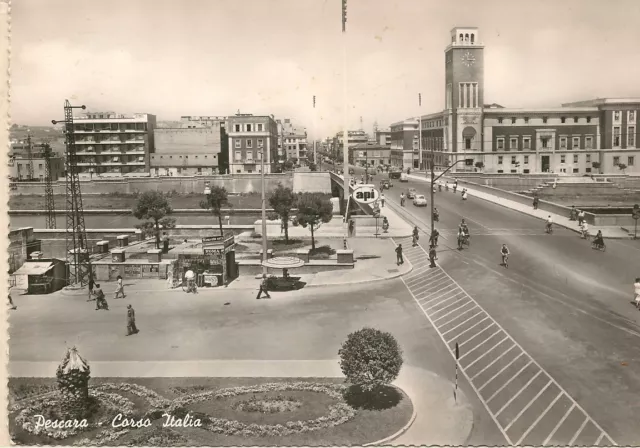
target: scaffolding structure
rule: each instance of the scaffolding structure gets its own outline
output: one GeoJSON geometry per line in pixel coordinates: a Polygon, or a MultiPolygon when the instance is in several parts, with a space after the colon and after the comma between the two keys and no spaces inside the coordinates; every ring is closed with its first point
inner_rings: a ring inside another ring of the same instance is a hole
{"type": "Polygon", "coordinates": [[[28,162],[27,166],[28,170],[27,175],[27,181],[33,181],[34,177],[33,156],[33,149],[31,136],[32,135],[28,134],[27,139],[27,156],[28,162]]]}
{"type": "Polygon", "coordinates": [[[45,164],[45,198],[46,220],[46,229],[55,229],[56,227],[55,204],[52,183],[52,176],[51,163],[52,151],[50,146],[47,142],[41,145],[42,149],[42,154],[45,164]]]}
{"type": "Polygon", "coordinates": [[[80,106],[73,106],[65,99],[64,109],[65,119],[61,121],[52,120],[52,124],[64,123],[65,129],[66,158],[65,162],[66,174],[65,178],[66,190],[66,230],[65,234],[67,259],[69,266],[69,284],[83,286],[88,283],[90,264],[81,193],[81,187],[78,174],[75,132],[73,122],[73,108],[87,109],[84,105],[80,106]]]}

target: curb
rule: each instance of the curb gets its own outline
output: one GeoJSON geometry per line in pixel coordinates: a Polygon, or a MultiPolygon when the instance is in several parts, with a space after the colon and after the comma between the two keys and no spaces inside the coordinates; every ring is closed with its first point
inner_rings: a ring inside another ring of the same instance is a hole
{"type": "Polygon", "coordinates": [[[379,278],[364,280],[357,281],[345,283],[334,283],[318,284],[308,285],[303,288],[316,287],[330,286],[353,285],[363,284],[370,283],[378,282],[395,279],[404,275],[411,273],[414,267],[409,260],[405,260],[410,264],[409,270],[405,272],[394,273],[394,274],[383,278],[379,278]]]}
{"type": "MultiPolygon", "coordinates": [[[[470,195],[487,202],[493,203],[502,207],[518,212],[527,216],[535,218],[544,221],[544,218],[541,218],[526,211],[515,208],[510,207],[498,201],[493,201],[489,199],[483,198],[474,194],[474,192],[467,190],[470,195]]],[[[556,222],[553,224],[566,229],[567,229],[576,233],[580,234],[579,229],[576,229],[567,225],[556,222]]],[[[634,238],[630,236],[624,237],[614,237],[608,236],[607,239],[623,240],[632,239],[634,238]]],[[[416,177],[417,179],[426,183],[430,183],[430,179],[421,179],[416,177]]]]}
{"type": "MultiPolygon", "coordinates": [[[[381,445],[390,442],[394,440],[405,433],[413,424],[417,416],[417,412],[412,401],[412,406],[413,410],[412,414],[408,422],[399,430],[395,433],[383,439],[361,445],[364,447],[368,447],[370,446],[381,445]]],[[[398,389],[398,387],[394,386],[398,389]]]]}

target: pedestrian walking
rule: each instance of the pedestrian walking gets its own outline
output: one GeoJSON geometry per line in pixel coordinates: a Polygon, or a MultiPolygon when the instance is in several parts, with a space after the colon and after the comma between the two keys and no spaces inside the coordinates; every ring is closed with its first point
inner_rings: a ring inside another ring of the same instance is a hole
{"type": "Polygon", "coordinates": [[[124,292],[123,281],[122,277],[119,274],[117,277],[117,285],[114,297],[114,299],[118,299],[120,294],[122,295],[122,298],[125,298],[126,296],[124,292]]]}
{"type": "Polygon", "coordinates": [[[399,243],[395,250],[396,251],[397,259],[397,265],[400,265],[404,263],[402,249],[402,245],[400,244],[399,243]]]}
{"type": "Polygon", "coordinates": [[[385,201],[385,197],[384,193],[381,193],[380,200],[382,209],[384,206],[385,201]]]}
{"type": "Polygon", "coordinates": [[[578,222],[579,226],[583,226],[582,225],[585,220],[585,212],[582,210],[580,210],[578,214],[578,222]]]}
{"type": "Polygon", "coordinates": [[[437,267],[435,263],[435,262],[437,256],[436,249],[434,245],[431,245],[429,250],[429,254],[430,266],[432,268],[437,267]]]}
{"type": "Polygon", "coordinates": [[[352,237],[354,236],[355,224],[354,220],[350,219],[352,220],[349,220],[348,231],[349,229],[349,236],[352,237]]]}
{"type": "Polygon", "coordinates": [[[95,284],[92,272],[90,270],[89,274],[88,291],[89,296],[87,301],[90,301],[95,300],[94,295],[94,288],[95,284]]]}
{"type": "Polygon", "coordinates": [[[257,299],[261,299],[262,292],[263,293],[264,293],[266,297],[266,298],[270,299],[271,298],[268,292],[267,287],[267,275],[263,273],[258,294],[256,298],[257,299]]]}
{"type": "Polygon", "coordinates": [[[639,277],[635,279],[634,288],[634,299],[636,304],[636,308],[640,310],[640,277],[639,277]]]}
{"type": "Polygon", "coordinates": [[[12,298],[10,294],[8,294],[8,299],[11,311],[12,310],[16,310],[17,308],[18,307],[14,305],[12,298]]]}
{"type": "Polygon", "coordinates": [[[536,195],[533,200],[533,209],[536,210],[538,209],[539,201],[539,199],[536,195]]]}
{"type": "Polygon", "coordinates": [[[429,243],[430,241],[430,245],[435,247],[438,246],[439,231],[438,230],[434,228],[433,232],[431,233],[429,243]]]}
{"type": "Polygon", "coordinates": [[[104,294],[100,287],[100,285],[96,283],[95,285],[96,309],[97,310],[103,309],[105,310],[109,310],[108,304],[107,302],[104,294]]]}
{"type": "Polygon", "coordinates": [[[135,311],[130,303],[127,307],[127,336],[135,334],[137,334],[139,331],[136,326],[135,319],[135,311]]]}
{"type": "Polygon", "coordinates": [[[168,236],[166,232],[164,232],[163,235],[163,253],[168,253],[169,249],[169,243],[170,241],[168,236]]]}

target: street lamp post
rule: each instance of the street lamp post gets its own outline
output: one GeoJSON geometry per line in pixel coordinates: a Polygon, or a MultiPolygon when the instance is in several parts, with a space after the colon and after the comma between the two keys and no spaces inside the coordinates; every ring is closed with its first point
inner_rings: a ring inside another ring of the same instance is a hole
{"type": "Polygon", "coordinates": [[[348,117],[348,106],[347,95],[348,91],[347,82],[347,35],[346,31],[347,13],[347,0],[342,0],[342,25],[343,47],[343,70],[344,74],[343,79],[344,119],[343,130],[343,177],[344,181],[343,186],[343,197],[345,205],[345,235],[347,235],[348,230],[347,225],[348,209],[350,190],[349,174],[348,139],[348,125],[347,121],[348,117]]]}
{"type": "MultiPolygon", "coordinates": [[[[261,200],[262,228],[262,244],[263,254],[262,261],[265,262],[267,261],[267,235],[266,212],[266,198],[265,177],[264,168],[265,170],[264,159],[265,153],[264,148],[259,152],[261,161],[261,200]]],[[[265,275],[267,274],[267,269],[263,264],[262,269],[262,274],[265,275]]]]}
{"type": "Polygon", "coordinates": [[[421,93],[419,93],[419,159],[419,169],[423,169],[422,139],[422,134],[421,113],[421,93]]]}
{"type": "Polygon", "coordinates": [[[640,219],[640,206],[639,204],[635,204],[633,208],[633,215],[632,215],[635,222],[634,227],[634,240],[637,239],[637,233],[638,219],[640,219]]]}

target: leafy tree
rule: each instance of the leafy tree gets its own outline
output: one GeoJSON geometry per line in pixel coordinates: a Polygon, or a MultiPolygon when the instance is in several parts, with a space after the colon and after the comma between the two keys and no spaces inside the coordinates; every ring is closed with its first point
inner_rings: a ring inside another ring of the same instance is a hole
{"type": "Polygon", "coordinates": [[[342,345],[338,353],[340,358],[340,367],[348,382],[352,384],[360,386],[362,390],[371,391],[376,388],[390,383],[397,378],[403,363],[402,352],[396,339],[389,333],[366,327],[348,335],[347,339],[342,345]]]}
{"type": "Polygon", "coordinates": [[[593,162],[592,165],[593,168],[599,170],[600,170],[601,164],[598,162],[593,162]]]}
{"type": "Polygon", "coordinates": [[[292,189],[288,187],[284,187],[279,183],[276,189],[272,191],[268,199],[270,207],[273,208],[275,213],[282,223],[285,236],[285,244],[289,244],[288,233],[289,222],[292,211],[292,209],[296,207],[297,198],[292,189]]]}
{"type": "Polygon", "coordinates": [[[136,226],[137,228],[155,232],[156,248],[160,249],[160,225],[164,228],[171,228],[175,227],[175,219],[167,216],[174,212],[167,198],[162,192],[154,191],[147,191],[140,195],[136,204],[133,209],[133,213],[136,218],[148,221],[136,226]]]}
{"type": "Polygon", "coordinates": [[[289,159],[284,162],[284,166],[285,170],[292,170],[294,167],[294,162],[290,159],[289,159]]]}
{"type": "Polygon", "coordinates": [[[625,170],[627,167],[627,165],[625,164],[622,163],[618,164],[618,169],[622,171],[623,172],[625,172],[625,170]]]}
{"type": "Polygon", "coordinates": [[[309,166],[310,171],[317,171],[317,167],[315,163],[310,163],[309,166]]]}
{"type": "Polygon", "coordinates": [[[297,210],[296,222],[305,227],[310,226],[312,245],[312,251],[315,251],[314,231],[318,229],[322,223],[326,223],[332,220],[333,207],[330,200],[322,194],[316,193],[303,193],[299,195],[297,202],[297,210]]]}
{"type": "Polygon", "coordinates": [[[224,206],[229,208],[232,206],[228,200],[228,193],[224,187],[216,186],[212,186],[210,194],[207,195],[206,200],[201,201],[199,205],[202,208],[211,211],[213,215],[218,217],[220,234],[223,235],[222,222],[222,210],[224,206]]]}

